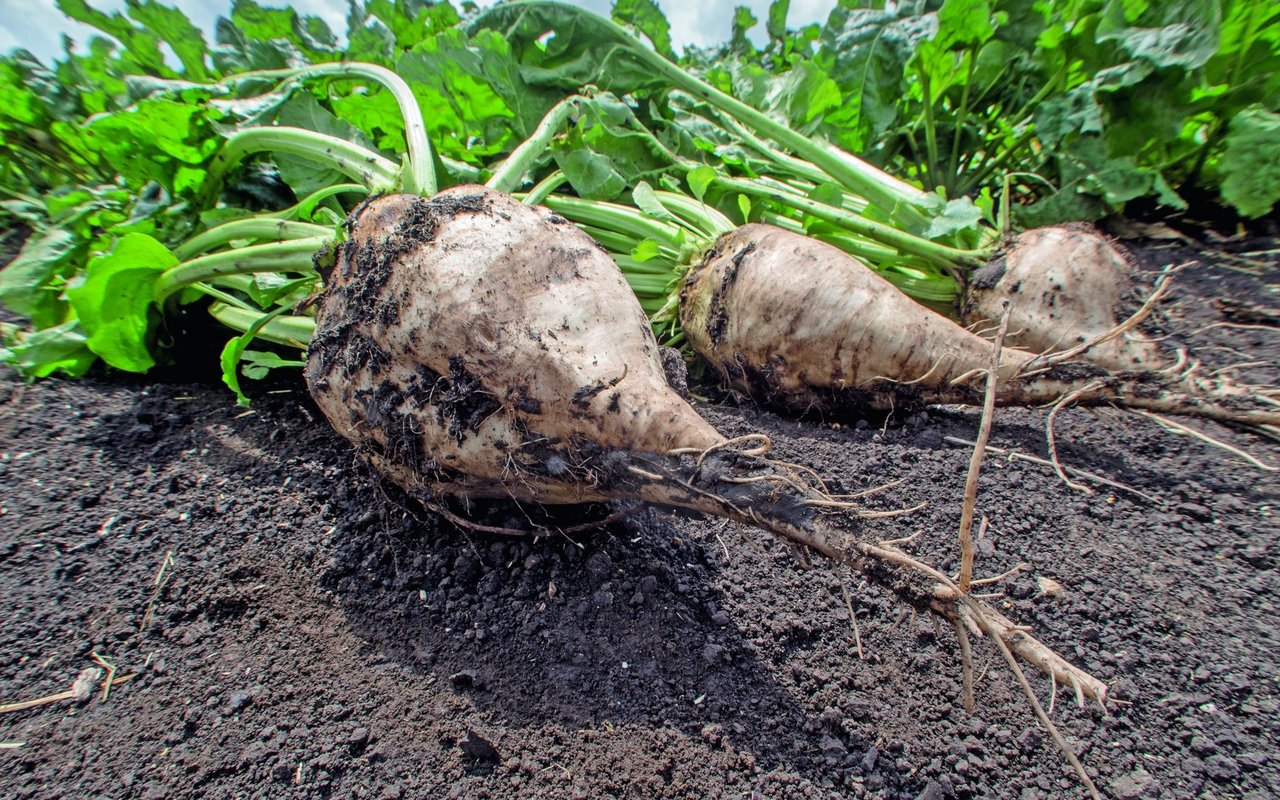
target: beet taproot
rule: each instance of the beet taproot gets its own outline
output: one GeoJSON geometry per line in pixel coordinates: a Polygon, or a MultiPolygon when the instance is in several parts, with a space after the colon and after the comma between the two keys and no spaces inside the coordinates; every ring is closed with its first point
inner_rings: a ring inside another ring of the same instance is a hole
{"type": "MultiPolygon", "coordinates": [[[[748,224],[722,236],[685,279],[680,301],[681,324],[690,344],[732,387],[758,400],[794,410],[890,410],[945,403],[980,404],[992,343],[918,304],[859,261],[829,244],[769,225],[748,224]]],[[[1001,353],[1001,382],[996,398],[997,405],[1048,405],[1068,397],[1078,404],[1113,404],[1156,412],[1193,415],[1225,421],[1259,425],[1280,423],[1280,410],[1245,390],[1217,380],[1152,369],[1111,370],[1086,360],[1064,359],[1007,347],[1001,353]]]]}

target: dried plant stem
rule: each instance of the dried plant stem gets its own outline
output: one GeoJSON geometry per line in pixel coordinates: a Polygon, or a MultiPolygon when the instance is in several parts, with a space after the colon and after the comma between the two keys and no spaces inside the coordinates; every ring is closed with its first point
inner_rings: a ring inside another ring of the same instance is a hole
{"type": "Polygon", "coordinates": [[[971,586],[982,586],[997,583],[1025,569],[1028,565],[1025,563],[1020,563],[998,575],[973,581],[971,586]]]}
{"type": "Polygon", "coordinates": [[[1163,416],[1143,410],[1133,410],[1134,413],[1149,419],[1172,433],[1189,436],[1226,451],[1241,458],[1253,466],[1266,471],[1280,471],[1280,467],[1275,466],[1265,463],[1246,452],[1206,434],[1163,416]]]}
{"type": "MultiPolygon", "coordinates": [[[[1072,475],[1102,485],[1124,491],[1153,503],[1160,503],[1159,499],[1130,486],[1078,468],[1059,464],[1060,469],[1072,475]]],[[[988,445],[987,450],[992,453],[1006,457],[1010,460],[1016,460],[1054,468],[1053,462],[1036,456],[988,445]]],[[[958,437],[944,436],[944,441],[955,445],[972,447],[976,443],[958,437]]]]}
{"type": "MultiPolygon", "coordinates": [[[[30,700],[0,705],[0,714],[16,712],[64,701],[77,699],[77,691],[73,689],[30,700]]],[[[136,678],[136,673],[122,676],[113,676],[108,680],[104,680],[102,685],[105,699],[105,692],[111,687],[126,683],[136,678]]]]}
{"type": "MultiPolygon", "coordinates": [[[[857,622],[853,605],[851,595],[848,589],[848,580],[841,580],[841,588],[845,604],[849,614],[851,629],[853,634],[856,650],[859,660],[865,660],[860,634],[859,627],[857,622]]],[[[848,578],[852,579],[852,573],[848,578]]]]}
{"type": "Polygon", "coordinates": [[[145,631],[153,617],[156,603],[172,574],[172,568],[174,564],[173,551],[167,550],[153,581],[153,590],[150,596],[139,626],[139,632],[145,631]]]}
{"type": "Polygon", "coordinates": [[[1069,488],[1089,494],[1094,493],[1091,488],[1083,484],[1073,481],[1068,475],[1058,459],[1054,425],[1057,413],[1072,402],[1078,397],[1097,388],[1099,383],[1092,382],[1064,396],[1054,403],[1047,416],[1045,422],[1046,439],[1052,466],[1055,472],[1069,488]]]}
{"type": "Polygon", "coordinates": [[[972,714],[975,708],[974,685],[974,674],[972,648],[965,622],[958,616],[952,622],[959,644],[962,666],[962,681],[963,701],[966,712],[972,714]]]}
{"type": "Polygon", "coordinates": [[[973,576],[974,550],[972,531],[978,479],[985,448],[989,436],[995,404],[995,397],[999,379],[1000,356],[1008,327],[1011,310],[1007,300],[1003,305],[1003,311],[998,331],[993,343],[992,363],[988,371],[982,416],[967,475],[959,529],[959,540],[961,551],[961,566],[959,580],[959,587],[962,594],[967,592],[973,576]]]}
{"type": "Polygon", "coordinates": [[[1280,333],[1280,328],[1275,325],[1265,324],[1249,324],[1222,322],[1219,322],[1204,326],[1194,331],[1189,334],[1193,336],[1215,328],[1226,328],[1236,330],[1260,331],[1269,332],[1280,333]]]}
{"type": "Polygon", "coordinates": [[[1077,756],[1062,737],[1056,726],[1049,717],[1040,703],[1010,648],[986,618],[981,615],[975,615],[975,621],[996,644],[1005,660],[1018,680],[1035,713],[1065,757],[1086,789],[1094,800],[1101,800],[1101,795],[1077,756]]]}
{"type": "Polygon", "coordinates": [[[30,700],[0,705],[0,714],[21,711],[54,703],[74,699],[77,693],[73,690],[66,691],[30,700]]]}

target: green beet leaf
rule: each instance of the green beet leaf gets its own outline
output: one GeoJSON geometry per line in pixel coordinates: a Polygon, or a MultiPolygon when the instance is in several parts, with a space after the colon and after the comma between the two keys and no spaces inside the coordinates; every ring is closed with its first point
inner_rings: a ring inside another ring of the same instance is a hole
{"type": "Polygon", "coordinates": [[[787,18],[790,4],[790,0],[775,0],[769,7],[766,28],[771,40],[782,40],[786,38],[787,32],[787,18]]]}
{"type": "Polygon", "coordinates": [[[1099,41],[1115,41],[1134,57],[1151,63],[1158,67],[1178,67],[1193,69],[1202,66],[1219,48],[1222,17],[1220,0],[1106,0],[1096,34],[1099,41]]]}
{"type": "Polygon", "coordinates": [[[76,320],[71,320],[60,325],[31,332],[22,331],[14,326],[0,325],[0,363],[6,363],[12,366],[28,379],[44,378],[58,371],[72,378],[82,376],[96,360],[97,356],[87,348],[85,334],[76,320]]]}
{"type": "MultiPolygon", "coordinates": [[[[339,55],[336,49],[336,39],[324,21],[316,17],[300,17],[293,8],[270,8],[262,6],[251,0],[234,0],[230,23],[245,41],[250,43],[250,48],[275,45],[294,49],[312,62],[331,60],[339,55]]],[[[220,37],[225,32],[219,28],[220,37]]]]}
{"type": "Polygon", "coordinates": [[[213,131],[206,111],[201,106],[153,96],[127,109],[97,118],[84,129],[88,144],[106,163],[112,165],[133,189],[139,189],[154,180],[174,195],[197,189],[203,174],[201,167],[217,150],[221,140],[213,131]]]}
{"type": "Polygon", "coordinates": [[[737,6],[734,11],[731,37],[729,46],[732,51],[740,53],[754,54],[756,50],[746,34],[760,22],[747,6],[737,6]]]}
{"type": "Polygon", "coordinates": [[[939,26],[938,34],[935,40],[939,46],[945,48],[982,43],[991,37],[995,30],[991,17],[991,9],[987,0],[945,0],[937,15],[939,26]]]}
{"type": "Polygon", "coordinates": [[[616,198],[629,186],[635,186],[642,181],[655,180],[669,168],[669,161],[652,134],[636,123],[631,109],[618,98],[605,94],[582,106],[582,115],[572,129],[553,144],[552,153],[557,163],[577,192],[585,198],[609,200],[616,198]]]}
{"type": "Polygon", "coordinates": [[[613,6],[612,15],[614,21],[633,27],[648,38],[658,53],[671,60],[676,59],[672,46],[669,22],[653,0],[616,0],[613,6]]]}
{"type": "Polygon", "coordinates": [[[818,60],[829,65],[828,72],[843,91],[846,114],[837,137],[842,147],[862,154],[899,120],[899,100],[908,95],[906,82],[907,66],[919,44],[935,35],[938,28],[936,15],[913,15],[908,9],[890,10],[849,7],[842,3],[833,10],[827,26],[823,28],[818,60]]]}
{"type": "Polygon", "coordinates": [[[75,20],[91,26],[113,37],[123,45],[126,51],[126,65],[137,67],[150,74],[173,74],[165,64],[163,52],[160,47],[161,38],[151,31],[136,27],[123,15],[118,12],[110,15],[93,8],[84,0],[57,0],[56,5],[60,11],[75,20]]]}
{"type": "Polygon", "coordinates": [[[614,169],[612,160],[605,155],[574,147],[569,147],[555,154],[557,163],[579,195],[589,199],[615,199],[626,189],[627,181],[614,169]]]}
{"type": "Polygon", "coordinates": [[[268,351],[245,350],[243,355],[245,363],[242,370],[245,376],[256,380],[264,379],[270,369],[285,368],[301,368],[306,366],[304,361],[292,359],[285,359],[276,353],[268,351]]]}
{"type": "Polygon", "coordinates": [[[52,327],[66,318],[66,303],[61,300],[59,287],[55,286],[55,278],[64,275],[80,244],[73,234],[62,228],[52,228],[40,234],[31,236],[11,263],[0,271],[0,303],[11,310],[30,319],[36,328],[52,327]]]}
{"type": "Polygon", "coordinates": [[[542,91],[522,93],[518,65],[511,59],[508,45],[493,33],[482,34],[469,41],[459,29],[450,29],[423,41],[397,61],[397,72],[410,84],[421,107],[431,141],[442,156],[473,163],[515,146],[557,99],[542,91]]]}
{"type": "Polygon", "coordinates": [[[177,264],[178,260],[166,247],[151,237],[141,234],[130,234],[121,238],[112,251],[90,263],[83,279],[65,292],[88,336],[87,346],[111,366],[131,372],[144,372],[155,364],[150,349],[152,334],[159,317],[153,301],[153,290],[156,279],[164,270],[177,264]]]}
{"type": "Polygon", "coordinates": [[[704,165],[696,168],[689,172],[687,176],[687,180],[691,191],[698,201],[702,201],[708,188],[716,178],[717,174],[714,168],[704,165]]]}
{"type": "Polygon", "coordinates": [[[1242,111],[1231,120],[1219,169],[1223,176],[1221,191],[1223,199],[1246,217],[1259,217],[1267,213],[1280,199],[1280,114],[1255,106],[1242,111]]]}
{"type": "Polygon", "coordinates": [[[450,3],[430,2],[413,0],[368,0],[365,10],[367,14],[382,22],[394,36],[396,47],[403,50],[410,49],[419,42],[442,31],[455,26],[459,21],[458,13],[450,3]]]}
{"type": "Polygon", "coordinates": [[[933,218],[930,222],[929,228],[925,231],[924,236],[930,239],[940,239],[972,229],[983,221],[983,212],[976,204],[967,197],[960,197],[947,202],[942,213],[933,218]]]}
{"type": "MultiPolygon", "coordinates": [[[[242,334],[228,341],[221,354],[222,379],[225,385],[236,394],[238,404],[245,407],[250,405],[249,399],[243,392],[239,382],[239,374],[237,370],[242,361],[265,355],[275,355],[246,349],[254,340],[263,327],[290,309],[282,307],[260,317],[242,334]]],[[[247,364],[243,372],[247,377],[259,379],[267,373],[265,368],[258,373],[251,373],[251,367],[247,364]]],[[[300,362],[289,362],[300,366],[300,362]]],[[[285,366],[281,364],[274,366],[285,366]]]]}
{"type": "Polygon", "coordinates": [[[664,206],[649,183],[642,181],[633,189],[632,199],[636,206],[652,218],[672,222],[679,222],[664,206]]]}
{"type": "Polygon", "coordinates": [[[665,80],[631,54],[644,47],[640,40],[568,3],[503,3],[486,10],[472,21],[469,32],[474,33],[487,28],[497,32],[510,43],[523,81],[538,86],[579,87],[590,84],[621,94],[662,87],[665,80]]]}
{"type": "Polygon", "coordinates": [[[658,256],[660,252],[660,246],[655,240],[646,238],[638,243],[633,249],[631,253],[631,257],[638,262],[642,263],[650,260],[658,256]]]}
{"type": "Polygon", "coordinates": [[[195,81],[206,81],[211,77],[208,71],[206,60],[208,48],[202,31],[189,20],[181,10],[153,0],[133,0],[129,7],[129,15],[146,29],[152,32],[171,48],[183,66],[183,74],[189,79],[195,81]]]}

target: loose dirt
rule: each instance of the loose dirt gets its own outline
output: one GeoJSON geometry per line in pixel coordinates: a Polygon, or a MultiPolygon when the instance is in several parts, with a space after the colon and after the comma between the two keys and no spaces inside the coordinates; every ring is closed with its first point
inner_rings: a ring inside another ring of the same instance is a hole
{"type": "MultiPolygon", "coordinates": [[[[87,697],[0,715],[0,796],[20,798],[709,798],[1059,798],[1082,794],[991,646],[977,644],[977,713],[963,711],[955,634],[818,562],[806,568],[786,546],[750,530],[649,510],[590,534],[530,541],[460,532],[368,474],[314,410],[297,375],[256,387],[249,413],[209,374],[171,373],[143,381],[115,375],[26,385],[5,372],[0,387],[0,704],[64,692],[97,657],[131,680],[87,697]],[[841,585],[849,585],[865,658],[858,658],[841,585]]],[[[1052,714],[1106,795],[1124,798],[1267,798],[1280,783],[1279,480],[1233,456],[1121,412],[1067,410],[1055,428],[1063,462],[1131,486],[1079,493],[1042,466],[991,456],[985,466],[976,508],[991,524],[979,547],[978,571],[990,577],[1025,562],[1022,571],[987,588],[1006,613],[1113,688],[1109,711],[1076,707],[1064,689],[1052,714]]],[[[929,505],[903,517],[865,522],[886,539],[919,534],[907,549],[950,570],[969,449],[949,441],[975,437],[976,411],[941,407],[901,420],[794,420],[722,399],[698,407],[728,435],[765,431],[780,458],[810,465],[846,492],[905,478],[905,483],[864,502],[871,511],[929,505]]],[[[1200,258],[1180,281],[1166,323],[1184,333],[1230,319],[1214,297],[1277,308],[1276,256],[1204,255],[1179,243],[1148,243],[1140,258],[1148,266],[1200,258]]],[[[1260,361],[1245,374],[1275,385],[1280,346],[1275,327],[1215,327],[1189,340],[1211,366],[1260,361]]],[[[1043,411],[998,410],[991,444],[1045,456],[1043,411]]],[[[1214,424],[1188,424],[1278,464],[1280,445],[1214,424]]],[[[1234,248],[1253,253],[1276,245],[1255,241],[1234,248]]],[[[1048,703],[1048,679],[1031,677],[1048,703]]]]}

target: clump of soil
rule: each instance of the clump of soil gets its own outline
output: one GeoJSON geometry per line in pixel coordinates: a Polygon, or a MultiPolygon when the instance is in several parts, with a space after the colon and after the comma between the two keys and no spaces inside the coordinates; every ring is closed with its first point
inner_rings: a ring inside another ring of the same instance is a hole
{"type": "MultiPolygon", "coordinates": [[[[300,380],[260,387],[248,414],[214,381],[138,381],[118,376],[25,385],[8,373],[0,385],[0,704],[64,692],[97,655],[131,680],[90,698],[0,715],[0,795],[17,798],[354,797],[716,797],[1059,798],[1081,793],[992,649],[978,644],[978,712],[963,712],[954,635],[867,585],[850,585],[866,658],[857,659],[839,575],[819,564],[806,570],[780,542],[718,523],[647,510],[592,534],[527,541],[458,531],[368,474],[313,409],[300,380]]],[[[987,576],[1028,565],[997,585],[1005,612],[1113,687],[1110,713],[1078,709],[1060,692],[1053,716],[1109,796],[1265,798],[1280,781],[1280,669],[1278,484],[1268,472],[1119,412],[1071,410],[1058,415],[1057,438],[1064,463],[1103,474],[1155,499],[1104,486],[1092,496],[1073,491],[1042,466],[991,457],[980,485],[977,511],[990,519],[977,566],[987,576]]],[[[721,402],[698,407],[727,435],[767,432],[779,458],[811,465],[845,492],[907,477],[907,483],[866,503],[879,510],[929,503],[912,515],[865,523],[886,539],[922,533],[910,548],[926,560],[951,570],[968,448],[949,441],[975,437],[976,411],[936,408],[901,420],[796,420],[721,402]]],[[[1204,263],[1181,278],[1166,323],[1184,332],[1224,320],[1211,297],[1275,306],[1279,269],[1238,256],[1204,263]]],[[[1250,379],[1275,383],[1280,343],[1273,330],[1217,326],[1190,340],[1215,365],[1257,360],[1250,379]]],[[[998,410],[991,444],[1044,456],[1044,413],[1030,410],[998,410]]],[[[1264,439],[1208,423],[1189,423],[1275,464],[1280,448],[1264,439]]],[[[1139,250],[1147,266],[1198,256],[1180,246],[1139,250]]],[[[1031,678],[1047,702],[1048,680],[1031,678]]]]}

